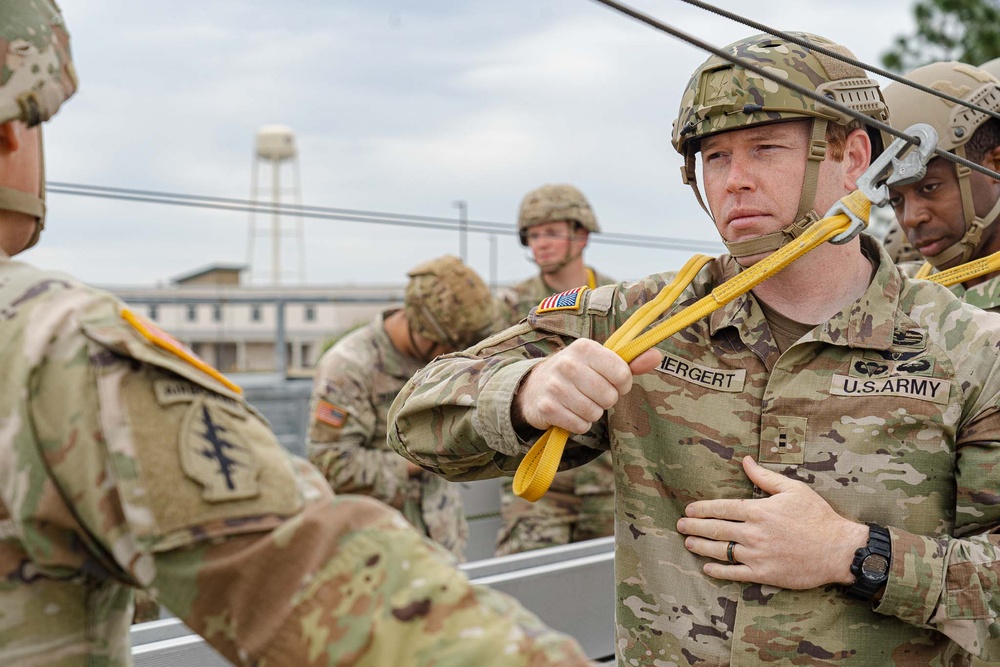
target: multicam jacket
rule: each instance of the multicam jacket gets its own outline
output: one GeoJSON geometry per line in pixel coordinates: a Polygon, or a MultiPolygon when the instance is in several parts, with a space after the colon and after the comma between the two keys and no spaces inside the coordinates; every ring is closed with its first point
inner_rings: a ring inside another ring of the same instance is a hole
{"type": "MultiPolygon", "coordinates": [[[[637,378],[635,386],[590,432],[569,442],[566,463],[584,462],[610,446],[616,475],[617,654],[620,665],[836,664],[841,665],[964,665],[971,650],[987,660],[1000,662],[1000,422],[1000,318],[962,303],[943,287],[903,277],[871,238],[862,236],[865,248],[880,264],[865,295],[779,355],[757,300],[746,294],[657,346],[665,356],[659,369],[637,378]],[[837,585],[802,591],[711,579],[701,572],[705,559],[686,550],[675,526],[689,501],[718,498],[753,498],[759,495],[740,468],[741,457],[749,454],[770,469],[810,485],[845,518],[888,526],[894,547],[890,576],[881,601],[873,604],[847,598],[837,585]]],[[[455,480],[512,474],[528,447],[513,430],[509,413],[513,395],[524,375],[545,356],[584,336],[601,342],[672,279],[672,273],[585,293],[579,309],[539,315],[462,353],[440,358],[415,376],[393,405],[390,445],[455,480]]],[[[707,264],[673,307],[675,313],[740,271],[736,261],[725,255],[707,264]]]]}
{"type": "Polygon", "coordinates": [[[459,486],[425,471],[409,478],[407,468],[409,463],[386,445],[386,418],[391,403],[409,378],[423,366],[421,362],[402,355],[393,345],[384,329],[384,318],[395,311],[388,311],[378,315],[367,325],[349,334],[326,351],[318,363],[311,402],[307,447],[310,460],[326,477],[335,492],[369,495],[398,509],[422,532],[447,548],[459,558],[463,558],[468,532],[459,486]]]}
{"type": "Polygon", "coordinates": [[[117,667],[131,665],[128,637],[133,586],[154,590],[162,603],[234,663],[260,666],[489,664],[494,666],[588,664],[575,642],[550,631],[509,597],[469,584],[439,548],[421,538],[398,513],[367,497],[334,497],[323,479],[310,465],[285,453],[256,411],[216,371],[203,366],[148,323],[128,324],[116,299],[59,274],[40,271],[0,255],[0,519],[0,666],[117,667]]]}

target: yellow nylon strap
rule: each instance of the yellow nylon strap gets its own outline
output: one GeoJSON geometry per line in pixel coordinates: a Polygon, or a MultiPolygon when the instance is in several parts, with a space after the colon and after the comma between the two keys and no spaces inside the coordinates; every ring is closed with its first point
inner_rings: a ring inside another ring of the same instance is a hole
{"type": "MultiPolygon", "coordinates": [[[[663,288],[656,298],[639,309],[604,344],[628,363],[642,353],[738,297],[785,268],[795,260],[848,229],[852,223],[846,214],[838,214],[820,220],[798,238],[716,288],[708,295],[640,336],[642,330],[669,309],[710,258],[701,255],[690,258],[671,284],[663,288]]],[[[536,441],[518,467],[513,482],[513,489],[516,495],[532,502],[541,498],[549,488],[557,470],[570,433],[563,429],[552,426],[536,441]]],[[[846,207],[863,220],[868,220],[871,202],[858,190],[841,199],[846,207]]]]}
{"type": "Polygon", "coordinates": [[[915,275],[914,278],[917,279],[928,279],[934,267],[929,262],[925,262],[915,275]]]}
{"type": "Polygon", "coordinates": [[[947,287],[1000,270],[1000,251],[986,257],[975,260],[929,276],[920,276],[924,268],[932,266],[926,263],[916,277],[923,278],[947,287]]]}
{"type": "Polygon", "coordinates": [[[597,288],[596,276],[593,270],[589,268],[586,269],[588,277],[587,285],[590,290],[593,290],[597,288]]]}

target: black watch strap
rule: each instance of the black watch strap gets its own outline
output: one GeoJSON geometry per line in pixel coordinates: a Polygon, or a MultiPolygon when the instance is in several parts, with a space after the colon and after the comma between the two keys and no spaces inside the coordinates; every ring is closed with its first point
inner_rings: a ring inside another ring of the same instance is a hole
{"type": "Polygon", "coordinates": [[[846,595],[859,600],[870,601],[886,585],[892,555],[890,534],[886,528],[873,524],[869,524],[869,536],[867,546],[856,550],[850,570],[857,580],[845,590],[846,595]]]}

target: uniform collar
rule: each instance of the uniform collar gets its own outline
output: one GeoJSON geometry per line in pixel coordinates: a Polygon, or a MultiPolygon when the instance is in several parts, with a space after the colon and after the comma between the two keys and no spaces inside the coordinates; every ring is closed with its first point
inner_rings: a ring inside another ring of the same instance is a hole
{"type": "MultiPolygon", "coordinates": [[[[863,234],[861,238],[862,250],[878,264],[874,278],[863,296],[826,322],[817,326],[809,335],[814,340],[853,348],[886,350],[892,347],[902,283],[902,279],[888,255],[874,239],[863,234]]],[[[735,327],[746,344],[752,347],[759,347],[763,332],[767,329],[762,310],[752,294],[746,294],[715,311],[710,318],[710,330],[713,337],[722,327],[735,327]]],[[[731,256],[724,255],[719,259],[725,281],[743,270],[731,256]]]]}

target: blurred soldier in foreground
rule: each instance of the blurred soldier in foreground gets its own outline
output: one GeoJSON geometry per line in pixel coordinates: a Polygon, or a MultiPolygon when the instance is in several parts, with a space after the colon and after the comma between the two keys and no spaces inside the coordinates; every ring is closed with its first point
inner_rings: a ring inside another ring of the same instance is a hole
{"type": "Polygon", "coordinates": [[[149,588],[174,613],[234,663],[248,665],[585,665],[576,642],[549,631],[512,599],[469,584],[439,548],[421,538],[397,512],[369,498],[333,496],[321,475],[304,461],[288,456],[236,386],[110,296],[62,274],[46,272],[8,258],[37,242],[44,214],[40,127],[77,87],[66,32],[59,10],[48,0],[0,0],[0,273],[0,590],[0,663],[6,667],[44,665],[117,667],[131,664],[128,636],[133,588],[149,588]]]}
{"type": "MultiPolygon", "coordinates": [[[[1000,480],[1000,316],[969,306],[939,285],[903,276],[874,239],[864,234],[825,244],[628,363],[601,344],[676,277],[673,273],[566,295],[559,309],[538,308],[528,320],[462,353],[440,358],[415,375],[392,406],[389,443],[419,464],[460,480],[512,473],[541,432],[554,425],[571,432],[562,465],[579,464],[610,448],[616,475],[617,654],[619,665],[968,665],[971,653],[1000,662],[1000,480]]],[[[665,315],[692,304],[800,235],[857,186],[879,135],[842,110],[807,99],[774,81],[794,82],[861,114],[887,119],[879,88],[860,68],[779,38],[759,35],[733,43],[724,50],[775,74],[773,81],[714,55],[695,71],[682,99],[672,141],[685,160],[685,181],[695,188],[731,253],[706,262],[665,315]]],[[[820,37],[796,32],[797,38],[849,56],[849,51],[820,37]]]]}
{"type": "MultiPolygon", "coordinates": [[[[581,285],[591,289],[615,282],[583,264],[583,253],[591,233],[600,233],[595,215],[588,201],[578,189],[568,184],[542,185],[525,195],[519,208],[518,229],[521,244],[529,249],[539,269],[539,274],[498,293],[501,322],[506,326],[512,326],[528,316],[531,310],[552,295],[581,285]]],[[[614,477],[610,452],[606,453],[587,465],[557,474],[549,493],[536,503],[529,503],[513,494],[511,480],[505,480],[501,492],[501,513],[503,524],[497,536],[496,555],[499,556],[612,535],[614,531],[614,477]]]]}
{"type": "MultiPolygon", "coordinates": [[[[935,269],[943,270],[989,256],[1000,249],[1000,181],[940,157],[936,157],[928,163],[925,177],[921,181],[890,189],[890,203],[908,240],[935,269]]],[[[933,126],[939,137],[938,147],[995,171],[1000,170],[1000,120],[897,82],[888,86],[884,92],[894,127],[903,130],[917,122],[933,126]]],[[[1000,81],[984,70],[960,62],[940,62],[921,67],[907,74],[906,78],[996,112],[1000,112],[1000,81]]],[[[984,309],[1000,312],[1000,269],[952,286],[952,291],[966,302],[984,309]]],[[[924,262],[907,268],[912,276],[924,262]]]]}
{"type": "Polygon", "coordinates": [[[367,494],[400,510],[419,530],[463,560],[468,533],[459,487],[412,464],[386,445],[386,417],[392,401],[408,379],[435,356],[468,347],[488,336],[495,321],[495,309],[489,289],[476,273],[455,257],[446,256],[424,263],[410,271],[403,309],[394,309],[379,314],[369,324],[347,335],[330,348],[318,362],[311,404],[307,446],[310,460],[323,472],[335,492],[367,494]]]}

